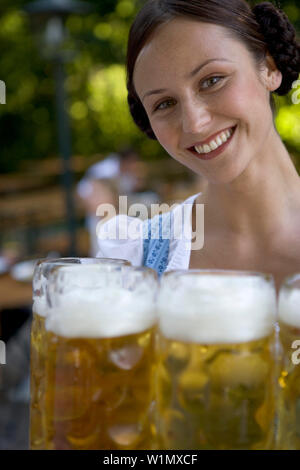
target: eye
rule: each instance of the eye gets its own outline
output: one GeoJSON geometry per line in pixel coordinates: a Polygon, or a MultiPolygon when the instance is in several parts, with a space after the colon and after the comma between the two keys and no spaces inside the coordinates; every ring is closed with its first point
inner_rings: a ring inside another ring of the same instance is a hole
{"type": "Polygon", "coordinates": [[[164,110],[174,105],[175,104],[175,100],[171,99],[168,99],[163,101],[156,106],[155,105],[154,111],[163,110],[164,110]]]}
{"type": "Polygon", "coordinates": [[[223,76],[213,76],[206,79],[204,80],[201,85],[201,88],[208,89],[206,88],[211,88],[215,85],[221,82],[225,77],[223,76]]]}

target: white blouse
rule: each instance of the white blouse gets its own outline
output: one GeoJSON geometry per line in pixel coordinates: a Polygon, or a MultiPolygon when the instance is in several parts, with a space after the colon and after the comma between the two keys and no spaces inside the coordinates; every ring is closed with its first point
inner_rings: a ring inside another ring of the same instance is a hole
{"type": "MultiPolygon", "coordinates": [[[[120,259],[124,259],[132,263],[133,266],[141,266],[143,261],[143,246],[142,227],[143,221],[135,218],[120,214],[117,218],[119,227],[124,227],[127,234],[127,227],[134,221],[137,231],[141,235],[137,238],[130,238],[129,236],[125,239],[116,238],[111,240],[106,236],[116,226],[116,218],[109,220],[100,226],[98,233],[98,240],[99,250],[96,257],[103,257],[120,259]]],[[[172,210],[175,215],[175,211],[182,211],[182,206],[186,205],[184,212],[185,216],[185,226],[184,235],[178,239],[171,235],[169,247],[169,253],[166,271],[178,269],[189,269],[191,248],[192,230],[192,210],[195,200],[200,193],[188,197],[189,198],[172,210]]]]}

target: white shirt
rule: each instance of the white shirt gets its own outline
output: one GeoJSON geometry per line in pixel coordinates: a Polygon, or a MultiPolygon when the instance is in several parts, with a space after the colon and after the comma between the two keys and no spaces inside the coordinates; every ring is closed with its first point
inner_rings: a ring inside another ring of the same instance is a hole
{"type": "MultiPolygon", "coordinates": [[[[140,235],[138,238],[114,239],[105,239],[105,236],[116,223],[116,218],[109,220],[98,228],[98,239],[99,251],[96,256],[109,258],[124,259],[130,262],[134,266],[141,266],[143,261],[143,246],[142,227],[143,221],[135,218],[120,214],[117,218],[119,227],[125,227],[127,234],[127,228],[133,221],[140,235]]],[[[174,237],[174,234],[171,234],[169,247],[169,256],[166,271],[178,269],[188,269],[190,261],[192,232],[192,208],[196,198],[200,193],[191,196],[172,211],[175,216],[177,211],[181,211],[184,205],[185,227],[183,236],[179,238],[174,237]]]]}
{"type": "Polygon", "coordinates": [[[90,181],[94,179],[117,179],[120,175],[120,159],[117,154],[110,154],[110,156],[103,160],[91,166],[87,171],[84,177],[80,181],[77,186],[77,192],[82,198],[86,198],[90,196],[92,192],[92,186],[90,181]]]}

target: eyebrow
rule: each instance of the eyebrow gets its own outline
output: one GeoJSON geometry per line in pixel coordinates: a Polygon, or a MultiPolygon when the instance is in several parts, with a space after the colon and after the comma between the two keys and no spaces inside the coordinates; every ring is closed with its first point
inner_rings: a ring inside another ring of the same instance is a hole
{"type": "MultiPolygon", "coordinates": [[[[212,58],[214,59],[209,59],[205,61],[190,72],[187,76],[187,78],[192,78],[205,66],[212,62],[217,61],[231,62],[232,63],[230,60],[221,58],[212,58]]],[[[162,93],[167,91],[167,89],[153,89],[155,90],[150,90],[143,95],[142,102],[143,102],[146,97],[153,95],[162,93]]]]}

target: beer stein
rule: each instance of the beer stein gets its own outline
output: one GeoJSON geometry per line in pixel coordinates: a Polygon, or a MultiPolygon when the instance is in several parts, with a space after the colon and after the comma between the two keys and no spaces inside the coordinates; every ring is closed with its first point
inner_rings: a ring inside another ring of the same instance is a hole
{"type": "Polygon", "coordinates": [[[252,272],[191,270],[163,274],[158,301],[158,328],[157,403],[157,428],[159,447],[163,449],[269,449],[273,443],[274,414],[274,361],[272,353],[274,343],[274,328],[276,312],[276,292],[272,276],[252,272]]]}
{"type": "Polygon", "coordinates": [[[46,449],[74,449],[92,450],[111,449],[147,449],[152,447],[153,437],[153,429],[151,415],[153,405],[154,331],[156,320],[155,302],[157,287],[157,276],[153,270],[146,268],[136,268],[128,266],[114,266],[107,269],[97,265],[71,265],[55,267],[49,277],[47,297],[48,311],[45,325],[47,349],[46,384],[45,403],[46,449]]]}
{"type": "Polygon", "coordinates": [[[300,450],[300,274],[296,274],[286,279],[281,287],[279,295],[279,325],[280,329],[279,334],[281,349],[280,361],[279,365],[280,369],[278,380],[278,433],[277,448],[281,450],[300,450]]]}
{"type": "Polygon", "coordinates": [[[38,262],[35,269],[33,279],[33,311],[31,331],[31,372],[30,389],[31,393],[30,416],[30,447],[34,450],[45,448],[44,398],[45,390],[45,368],[47,353],[45,325],[45,320],[48,309],[46,299],[46,293],[49,275],[53,267],[58,266],[78,264],[95,264],[108,267],[118,265],[130,265],[128,261],[121,260],[98,258],[59,258],[55,259],[45,259],[38,262]]]}

